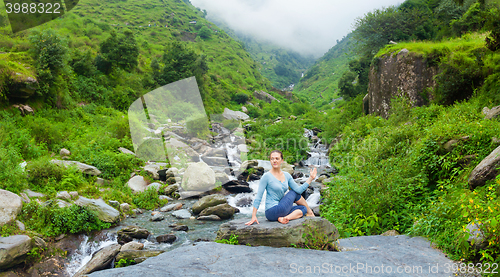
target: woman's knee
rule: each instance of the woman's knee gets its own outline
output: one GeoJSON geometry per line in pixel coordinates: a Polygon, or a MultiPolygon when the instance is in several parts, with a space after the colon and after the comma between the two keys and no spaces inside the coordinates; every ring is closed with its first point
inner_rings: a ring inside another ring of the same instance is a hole
{"type": "Polygon", "coordinates": [[[297,209],[301,210],[303,215],[306,215],[307,213],[307,208],[305,206],[299,205],[298,206],[299,208],[297,209]]]}

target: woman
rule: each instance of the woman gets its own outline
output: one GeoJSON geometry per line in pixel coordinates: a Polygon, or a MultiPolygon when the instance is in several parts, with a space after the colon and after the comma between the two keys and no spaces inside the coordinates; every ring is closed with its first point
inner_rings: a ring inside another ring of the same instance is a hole
{"type": "Polygon", "coordinates": [[[250,225],[255,222],[259,223],[256,216],[264,191],[267,191],[265,207],[265,215],[268,220],[273,221],[278,221],[283,224],[287,224],[291,220],[299,218],[304,215],[314,217],[314,213],[309,207],[306,201],[301,195],[316,177],[317,169],[311,169],[309,179],[301,186],[297,185],[290,174],[281,170],[281,165],[283,161],[283,155],[281,151],[277,150],[273,150],[270,155],[272,169],[263,175],[260,181],[257,195],[253,203],[253,208],[252,219],[245,225],[250,225]],[[285,194],[288,189],[288,185],[291,189],[285,194]],[[293,206],[294,201],[298,206],[293,206]]]}

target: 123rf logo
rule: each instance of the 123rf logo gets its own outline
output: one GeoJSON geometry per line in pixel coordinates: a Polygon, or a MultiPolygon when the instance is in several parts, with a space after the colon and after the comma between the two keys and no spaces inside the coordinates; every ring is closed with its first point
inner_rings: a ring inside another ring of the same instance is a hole
{"type": "Polygon", "coordinates": [[[64,0],[66,1],[58,0],[4,0],[5,10],[13,33],[21,31],[44,24],[49,21],[56,19],[72,9],[78,4],[78,0],[64,0]]]}

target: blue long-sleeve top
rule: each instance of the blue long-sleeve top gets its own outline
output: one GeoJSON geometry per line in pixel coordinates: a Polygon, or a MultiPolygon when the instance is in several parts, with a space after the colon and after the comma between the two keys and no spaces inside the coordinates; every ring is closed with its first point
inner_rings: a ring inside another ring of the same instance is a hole
{"type": "Polygon", "coordinates": [[[256,198],[254,199],[253,206],[257,209],[259,208],[262,197],[265,190],[267,191],[266,199],[265,204],[265,210],[266,210],[278,204],[283,197],[287,191],[289,187],[297,193],[300,194],[305,191],[310,184],[306,182],[300,186],[294,181],[292,176],[288,172],[284,172],[285,178],[286,178],[285,182],[282,182],[275,177],[272,173],[268,171],[261,177],[257,194],[256,198]]]}

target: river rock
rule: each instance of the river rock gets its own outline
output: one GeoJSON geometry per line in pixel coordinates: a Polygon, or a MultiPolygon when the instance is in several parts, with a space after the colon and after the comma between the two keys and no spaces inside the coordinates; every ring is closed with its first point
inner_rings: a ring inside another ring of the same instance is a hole
{"type": "Polygon", "coordinates": [[[128,213],[130,210],[130,205],[127,203],[124,203],[120,204],[120,210],[125,213],[128,213]]]}
{"type": "Polygon", "coordinates": [[[215,180],[215,173],[206,163],[202,162],[197,162],[189,165],[186,170],[184,174],[181,187],[187,191],[207,191],[214,188],[215,180]]]}
{"type": "Polygon", "coordinates": [[[160,189],[162,185],[161,183],[155,182],[150,184],[149,184],[146,189],[146,190],[152,188],[150,189],[154,189],[158,192],[160,189]]]}
{"type": "Polygon", "coordinates": [[[22,199],[18,195],[6,190],[0,189],[0,227],[11,222],[12,221],[16,220],[17,216],[22,210],[22,199]]]}
{"type": "Polygon", "coordinates": [[[85,207],[90,210],[96,213],[97,217],[101,220],[105,222],[112,223],[119,221],[120,217],[120,212],[114,208],[105,203],[102,199],[90,199],[80,196],[78,200],[75,201],[75,204],[79,206],[85,207]]]}
{"type": "Polygon", "coordinates": [[[73,204],[70,204],[70,203],[60,199],[58,199],[57,198],[56,203],[59,208],[63,208],[71,206],[73,204]]]}
{"type": "Polygon", "coordinates": [[[64,148],[63,147],[60,151],[60,156],[62,157],[66,157],[71,155],[71,153],[68,149],[64,148]]]}
{"type": "Polygon", "coordinates": [[[221,224],[218,231],[216,240],[225,239],[229,239],[232,234],[237,235],[239,244],[245,245],[248,244],[255,246],[289,247],[293,244],[297,245],[306,242],[302,235],[310,232],[306,225],[309,225],[317,229],[320,234],[327,234],[330,240],[338,239],[339,235],[337,228],[326,219],[317,217],[303,217],[299,219],[290,220],[288,224],[282,224],[276,221],[270,221],[263,219],[258,224],[246,225],[243,223],[249,222],[248,218],[237,219],[221,224]]]}
{"type": "Polygon", "coordinates": [[[69,192],[69,193],[72,199],[77,199],[79,195],[77,191],[73,191],[69,192]]]}
{"type": "Polygon", "coordinates": [[[120,251],[121,245],[117,244],[113,244],[103,248],[97,252],[93,254],[92,259],[72,277],[80,277],[105,268],[109,266],[110,263],[114,260],[116,256],[120,251]]]}
{"type": "MultiPolygon", "coordinates": [[[[164,252],[165,251],[157,250],[126,250],[124,251],[120,251],[116,257],[116,261],[120,261],[118,260],[123,259],[133,260],[137,263],[141,263],[142,262],[148,258],[157,256],[164,252]]],[[[140,275],[135,275],[138,276],[140,275]]]]}
{"type": "Polygon", "coordinates": [[[205,209],[209,207],[215,206],[220,204],[227,203],[227,202],[226,198],[222,195],[218,194],[215,194],[211,195],[205,196],[200,199],[192,206],[192,210],[194,214],[198,214],[205,209]]]}
{"type": "Polygon", "coordinates": [[[118,209],[120,205],[121,204],[117,201],[113,200],[109,200],[108,202],[110,206],[112,206],[114,208],[118,209]]]}
{"type": "Polygon", "coordinates": [[[173,228],[172,229],[172,231],[186,231],[186,233],[189,229],[187,225],[170,225],[169,227],[173,228]]]}
{"type": "Polygon", "coordinates": [[[220,217],[222,219],[227,219],[231,218],[234,214],[234,213],[238,211],[239,213],[239,210],[233,207],[226,203],[222,204],[221,204],[211,207],[209,207],[200,212],[200,216],[216,215],[220,217]]]}
{"type": "Polygon", "coordinates": [[[165,194],[167,195],[171,195],[178,192],[180,188],[180,186],[176,184],[172,184],[174,185],[167,186],[164,190],[165,194]]]}
{"type": "Polygon", "coordinates": [[[236,203],[236,206],[241,207],[251,207],[253,203],[253,199],[252,201],[251,197],[242,197],[244,198],[240,198],[236,203]]]}
{"type": "Polygon", "coordinates": [[[132,241],[125,244],[121,247],[120,251],[133,250],[142,250],[144,247],[144,245],[145,244],[134,241],[132,241]]]}
{"type": "Polygon", "coordinates": [[[136,239],[147,239],[150,234],[150,232],[146,229],[142,228],[138,226],[128,226],[121,229],[117,232],[117,237],[118,241],[120,244],[124,244],[131,241],[135,238],[136,239]]]}
{"type": "Polygon", "coordinates": [[[175,241],[176,240],[176,236],[172,234],[166,234],[164,235],[160,235],[156,237],[156,241],[159,243],[171,243],[175,241]]]}
{"type": "Polygon", "coordinates": [[[183,209],[179,210],[172,212],[172,216],[176,217],[178,219],[189,219],[191,217],[191,213],[186,209],[183,209]]]}
{"type": "Polygon", "coordinates": [[[166,205],[159,210],[162,212],[168,212],[174,210],[178,210],[182,208],[183,204],[181,203],[173,203],[175,204],[170,204],[166,205]]]}
{"type": "Polygon", "coordinates": [[[131,189],[133,193],[135,193],[144,192],[146,189],[148,184],[147,183],[143,176],[136,175],[130,179],[129,180],[127,184],[131,189]]]}
{"type": "Polygon", "coordinates": [[[294,174],[294,170],[293,166],[289,164],[285,161],[283,161],[281,165],[281,170],[282,170],[289,173],[291,175],[293,175],[294,174]]]}
{"type": "Polygon", "coordinates": [[[500,165],[500,146],[494,150],[484,159],[477,165],[471,173],[468,180],[469,186],[473,189],[479,186],[483,186],[487,180],[494,179],[499,173],[496,168],[500,165]]]}
{"type": "Polygon", "coordinates": [[[118,150],[123,153],[126,154],[127,154],[131,155],[136,156],[136,154],[130,150],[127,149],[122,147],[119,147],[118,150]]]}
{"type": "Polygon", "coordinates": [[[229,166],[229,162],[228,162],[227,158],[216,157],[206,156],[202,156],[202,160],[208,164],[208,165],[212,166],[225,167],[229,166]]]}
{"type": "Polygon", "coordinates": [[[157,222],[157,221],[161,221],[165,219],[164,215],[161,213],[156,213],[158,214],[154,214],[151,218],[150,221],[157,222]]]}
{"type": "Polygon", "coordinates": [[[244,120],[249,119],[249,116],[245,113],[238,111],[234,111],[227,108],[225,108],[223,114],[222,114],[224,118],[228,119],[239,120],[244,120]]]}
{"type": "Polygon", "coordinates": [[[223,172],[215,172],[215,175],[216,181],[220,181],[223,184],[229,181],[229,178],[227,174],[223,172]]]}
{"type": "Polygon", "coordinates": [[[219,221],[223,220],[218,216],[213,214],[212,215],[204,216],[199,216],[196,218],[197,220],[212,221],[219,221]]]}
{"type": "Polygon", "coordinates": [[[161,166],[166,166],[166,164],[154,163],[148,163],[143,167],[145,171],[149,173],[155,180],[159,180],[160,178],[158,171],[161,169],[161,166]]]}
{"type": "Polygon", "coordinates": [[[25,192],[23,193],[27,193],[25,194],[30,198],[40,198],[45,197],[45,194],[40,193],[32,191],[32,190],[27,189],[23,191],[25,192]]]}
{"type": "Polygon", "coordinates": [[[243,180],[232,180],[228,182],[223,184],[224,189],[225,189],[231,193],[246,193],[254,191],[252,190],[247,182],[243,180]]]}
{"type": "Polygon", "coordinates": [[[77,161],[70,161],[53,159],[51,162],[60,166],[69,167],[75,165],[76,165],[79,170],[84,174],[93,175],[93,176],[102,174],[102,172],[95,167],[90,165],[85,164],[77,161]]]}
{"type": "Polygon", "coordinates": [[[0,271],[14,266],[24,261],[27,253],[32,249],[31,237],[24,235],[16,235],[14,236],[4,237],[0,237],[0,271]]]}

